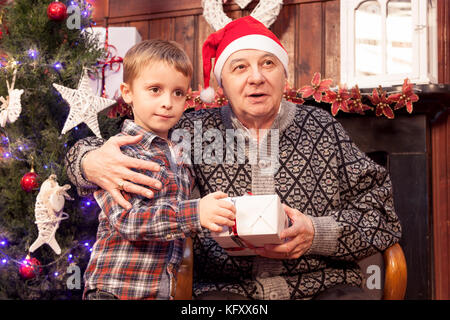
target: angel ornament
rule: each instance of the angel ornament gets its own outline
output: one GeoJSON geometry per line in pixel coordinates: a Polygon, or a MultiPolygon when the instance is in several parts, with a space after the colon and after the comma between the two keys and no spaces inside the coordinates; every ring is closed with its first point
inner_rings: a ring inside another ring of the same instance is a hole
{"type": "Polygon", "coordinates": [[[37,197],[35,207],[35,215],[39,233],[35,242],[30,247],[29,251],[33,252],[46,242],[53,250],[58,256],[61,252],[60,245],[56,242],[55,235],[61,221],[68,218],[68,214],[63,211],[65,199],[73,200],[66,191],[71,188],[70,185],[59,186],[56,175],[52,173],[47,180],[43,182],[37,197]]]}
{"type": "Polygon", "coordinates": [[[18,118],[20,114],[22,109],[21,104],[21,96],[25,90],[19,89],[14,89],[15,82],[17,69],[14,70],[13,79],[11,85],[7,82],[8,95],[5,100],[5,98],[0,96],[0,126],[4,128],[7,122],[11,123],[15,122],[18,118]]]}

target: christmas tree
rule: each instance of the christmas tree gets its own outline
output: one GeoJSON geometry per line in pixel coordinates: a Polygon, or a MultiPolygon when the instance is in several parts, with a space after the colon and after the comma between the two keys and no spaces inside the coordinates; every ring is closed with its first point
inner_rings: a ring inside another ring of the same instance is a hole
{"type": "MultiPolygon", "coordinates": [[[[60,2],[49,0],[0,0],[0,95],[1,99],[0,136],[0,299],[79,299],[83,288],[82,276],[90,255],[90,249],[95,240],[98,210],[94,198],[82,198],[77,195],[74,186],[65,192],[74,200],[65,199],[65,203],[57,220],[55,239],[61,250],[59,254],[50,246],[44,243],[31,253],[30,247],[40,235],[42,224],[37,224],[36,203],[44,181],[52,177],[60,187],[69,184],[64,167],[64,158],[67,151],[77,140],[94,133],[83,123],[66,132],[61,134],[71,108],[53,84],[75,89],[79,86],[85,67],[93,71],[104,56],[104,52],[96,39],[88,34],[92,24],[92,5],[84,0],[60,2]]],[[[115,133],[107,130],[118,128],[120,119],[113,120],[107,119],[105,110],[98,114],[101,134],[106,138],[115,133]]],[[[51,204],[61,205],[59,195],[51,204]]]]}

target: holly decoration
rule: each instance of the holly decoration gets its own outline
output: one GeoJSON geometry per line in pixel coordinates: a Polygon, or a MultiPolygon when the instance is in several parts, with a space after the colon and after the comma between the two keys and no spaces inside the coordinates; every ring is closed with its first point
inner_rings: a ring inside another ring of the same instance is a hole
{"type": "Polygon", "coordinates": [[[27,192],[30,192],[38,188],[39,187],[38,180],[38,175],[35,173],[33,167],[30,172],[26,173],[22,178],[20,183],[23,190],[27,192]]]}
{"type": "Polygon", "coordinates": [[[58,1],[53,1],[55,2],[50,3],[47,9],[47,15],[50,20],[57,21],[61,21],[67,18],[67,9],[66,5],[58,1]]]}
{"type": "Polygon", "coordinates": [[[28,255],[23,262],[20,264],[19,271],[20,276],[25,280],[33,279],[34,278],[39,274],[42,272],[41,263],[35,258],[30,258],[28,255]]]}

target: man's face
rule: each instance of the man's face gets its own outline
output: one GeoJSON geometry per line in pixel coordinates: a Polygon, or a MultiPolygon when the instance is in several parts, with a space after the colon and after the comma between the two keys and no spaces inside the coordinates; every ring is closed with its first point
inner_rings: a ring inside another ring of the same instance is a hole
{"type": "Polygon", "coordinates": [[[190,79],[177,70],[174,67],[163,62],[156,62],[147,66],[140,71],[138,77],[134,78],[131,84],[123,83],[121,87],[123,97],[125,102],[132,104],[135,123],[147,130],[152,132],[163,138],[167,138],[168,132],[178,121],[183,114],[186,98],[187,91],[189,87],[190,79]]]}
{"type": "Polygon", "coordinates": [[[222,85],[225,93],[231,104],[233,111],[239,120],[246,119],[252,119],[276,117],[281,102],[286,81],[286,77],[284,68],[280,60],[272,54],[264,51],[251,49],[236,51],[227,59],[222,70],[222,85]]]}

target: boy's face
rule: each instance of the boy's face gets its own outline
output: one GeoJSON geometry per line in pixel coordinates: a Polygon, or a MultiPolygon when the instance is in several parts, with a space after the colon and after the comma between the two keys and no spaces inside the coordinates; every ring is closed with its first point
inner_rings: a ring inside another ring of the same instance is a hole
{"type": "Polygon", "coordinates": [[[144,67],[133,81],[131,85],[126,83],[122,83],[120,88],[125,102],[132,105],[135,123],[147,130],[152,132],[163,138],[167,138],[169,129],[175,125],[183,114],[187,92],[189,87],[190,78],[178,71],[172,66],[164,62],[154,62],[144,67]]]}

